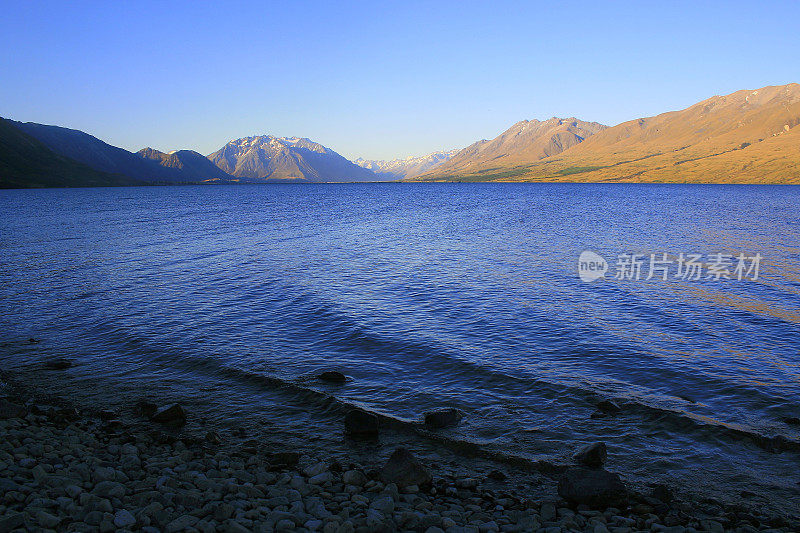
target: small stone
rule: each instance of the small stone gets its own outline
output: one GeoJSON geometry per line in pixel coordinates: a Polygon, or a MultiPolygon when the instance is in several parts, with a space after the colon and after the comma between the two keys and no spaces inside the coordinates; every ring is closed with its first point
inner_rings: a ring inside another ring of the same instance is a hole
{"type": "Polygon", "coordinates": [[[439,429],[452,426],[456,426],[463,419],[463,414],[459,409],[451,408],[443,408],[429,411],[424,414],[424,421],[426,426],[432,429],[439,429]]]}
{"type": "Polygon", "coordinates": [[[378,437],[379,421],[377,416],[362,410],[354,409],[347,413],[344,420],[345,432],[351,437],[368,439],[378,437]]]}
{"type": "Polygon", "coordinates": [[[473,490],[477,488],[478,484],[478,480],[474,478],[468,478],[456,480],[456,487],[462,489],[473,490]]]}
{"type": "Polygon", "coordinates": [[[107,480],[97,483],[92,491],[92,493],[102,498],[110,499],[113,498],[117,498],[122,499],[126,492],[125,486],[118,482],[107,480]]]}
{"type": "Polygon", "coordinates": [[[287,519],[283,519],[278,521],[275,525],[275,531],[290,531],[295,529],[294,521],[287,519]]]}
{"type": "Polygon", "coordinates": [[[319,380],[339,384],[347,382],[347,377],[343,373],[336,371],[325,371],[320,374],[317,377],[319,380]]]}
{"type": "Polygon", "coordinates": [[[39,525],[44,528],[51,529],[55,529],[61,521],[59,518],[43,510],[39,510],[36,514],[36,519],[39,525]]]}
{"type": "Polygon", "coordinates": [[[22,513],[18,513],[8,512],[10,513],[0,518],[0,531],[4,532],[8,532],[13,531],[24,526],[25,522],[25,515],[22,513]]]}
{"type": "Polygon", "coordinates": [[[385,483],[394,483],[401,488],[411,485],[424,486],[431,484],[431,478],[430,474],[424,466],[405,448],[398,448],[393,453],[386,464],[380,472],[381,477],[385,483]]]}
{"type": "Polygon", "coordinates": [[[507,475],[501,471],[496,469],[489,472],[488,477],[493,480],[498,481],[503,481],[507,479],[507,475]]]}
{"type": "Polygon", "coordinates": [[[606,461],[607,457],[607,448],[604,442],[599,442],[597,443],[589,444],[581,448],[573,457],[577,463],[591,468],[601,468],[606,461]]]}
{"type": "Polygon", "coordinates": [[[217,505],[213,512],[214,519],[218,522],[223,522],[229,519],[235,513],[235,508],[231,505],[227,503],[221,503],[217,505]]]}
{"type": "Polygon", "coordinates": [[[323,472],[308,479],[308,483],[312,485],[324,485],[332,480],[332,476],[330,472],[323,472]]]}
{"type": "Polygon", "coordinates": [[[345,472],[342,476],[342,481],[346,484],[357,486],[363,486],[368,481],[366,475],[360,471],[356,470],[350,470],[345,472]]]}
{"type": "Polygon", "coordinates": [[[716,521],[707,519],[708,520],[701,520],[700,525],[703,530],[712,533],[724,533],[725,530],[721,523],[716,521]]]}
{"type": "Polygon", "coordinates": [[[72,484],[67,486],[63,489],[67,495],[73,499],[77,498],[83,491],[79,486],[72,484]]]}
{"type": "Polygon", "coordinates": [[[556,507],[551,503],[543,503],[541,507],[540,514],[543,521],[548,522],[555,520],[556,516],[556,507]]]}
{"type": "Polygon", "coordinates": [[[126,528],[132,526],[137,522],[135,518],[128,510],[122,509],[115,513],[113,524],[118,528],[126,528]]]}
{"type": "Polygon", "coordinates": [[[184,530],[195,525],[200,519],[194,516],[186,514],[179,517],[175,519],[168,523],[164,529],[165,533],[176,533],[184,530]]]}
{"type": "Polygon", "coordinates": [[[377,498],[370,504],[370,508],[378,511],[385,515],[393,513],[395,507],[394,500],[389,496],[383,496],[377,498]]]}

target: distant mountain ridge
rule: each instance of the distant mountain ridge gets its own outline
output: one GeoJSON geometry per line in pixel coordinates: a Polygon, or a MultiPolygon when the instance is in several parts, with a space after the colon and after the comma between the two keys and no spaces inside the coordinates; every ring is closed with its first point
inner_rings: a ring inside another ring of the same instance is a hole
{"type": "Polygon", "coordinates": [[[412,178],[418,176],[435,168],[448,160],[459,152],[459,148],[447,151],[441,151],[435,152],[422,156],[410,156],[405,158],[390,160],[367,160],[360,158],[354,160],[353,162],[361,167],[366,168],[387,179],[397,179],[412,178]]]}
{"type": "Polygon", "coordinates": [[[437,167],[422,177],[456,175],[466,173],[481,173],[508,166],[534,162],[560,153],[582,142],[589,137],[602,131],[608,127],[599,123],[580,120],[574,117],[568,118],[553,117],[547,120],[524,120],[516,123],[492,140],[481,140],[461,150],[445,163],[437,167]]]}
{"type": "Polygon", "coordinates": [[[82,131],[62,127],[26,122],[12,122],[12,124],[25,133],[37,139],[53,151],[101,172],[125,176],[135,181],[148,183],[184,183],[195,181],[178,169],[165,168],[153,161],[145,159],[136,154],[108,144],[82,131]]]}
{"type": "Polygon", "coordinates": [[[123,176],[99,171],[53,151],[40,141],[21,130],[14,121],[0,118],[0,188],[48,187],[68,187],[138,185],[142,184],[123,176]]]}
{"type": "Polygon", "coordinates": [[[229,142],[224,147],[208,156],[211,161],[224,171],[238,178],[261,181],[290,179],[317,182],[336,182],[373,181],[379,178],[370,170],[360,167],[329,148],[305,138],[295,137],[276,137],[269,135],[262,135],[241,138],[229,142]]]}
{"type": "Polygon", "coordinates": [[[211,161],[200,153],[190,150],[179,150],[166,153],[147,147],[137,152],[137,155],[144,159],[153,161],[166,168],[179,171],[189,179],[197,181],[229,180],[233,177],[218,167],[211,161]]]}

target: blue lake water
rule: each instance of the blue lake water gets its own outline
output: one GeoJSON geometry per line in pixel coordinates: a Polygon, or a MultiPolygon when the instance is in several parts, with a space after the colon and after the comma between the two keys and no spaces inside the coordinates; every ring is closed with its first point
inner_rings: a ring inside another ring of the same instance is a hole
{"type": "Polygon", "coordinates": [[[66,355],[79,364],[59,374],[42,372],[37,381],[54,389],[69,383],[97,402],[147,395],[180,399],[219,425],[246,423],[296,435],[314,432],[321,442],[340,438],[330,431],[339,423],[329,404],[310,401],[319,390],[346,404],[354,404],[412,423],[431,407],[455,406],[467,413],[461,425],[445,435],[515,455],[565,462],[579,444],[604,439],[610,450],[609,467],[637,480],[667,480],[684,485],[713,483],[734,493],[746,489],[771,497],[797,498],[800,427],[786,421],[800,416],[800,188],[781,186],[583,185],[571,184],[355,184],[122,188],[0,191],[0,324],[3,333],[0,362],[6,369],[33,372],[47,356],[66,355]],[[761,254],[758,279],[677,279],[645,279],[651,252],[674,260],[681,254],[715,255],[761,254]],[[578,256],[586,249],[600,254],[612,265],[606,279],[587,284],[577,277],[578,256]],[[645,256],[642,279],[613,279],[617,256],[628,252],[645,256]],[[319,370],[333,368],[353,378],[344,386],[326,385],[309,378],[319,370]],[[597,400],[614,399],[623,409],[618,415],[592,419],[597,400]]]}

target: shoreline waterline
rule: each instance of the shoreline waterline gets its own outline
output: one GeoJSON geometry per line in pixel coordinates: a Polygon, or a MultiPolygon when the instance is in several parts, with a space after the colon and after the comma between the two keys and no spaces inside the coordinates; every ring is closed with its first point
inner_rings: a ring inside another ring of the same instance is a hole
{"type": "Polygon", "coordinates": [[[795,531],[800,520],[789,508],[782,514],[688,493],[673,493],[674,488],[637,486],[628,482],[628,495],[623,505],[616,507],[578,505],[561,499],[557,485],[569,464],[536,469],[432,443],[383,425],[379,440],[363,442],[341,438],[342,445],[321,454],[318,446],[288,446],[267,429],[263,433],[209,431],[189,412],[190,423],[175,428],[143,419],[132,404],[125,412],[103,410],[100,405],[77,407],[54,391],[37,390],[18,375],[2,373],[4,414],[11,405],[24,407],[24,416],[4,416],[0,423],[8,439],[20,445],[12,451],[5,449],[0,461],[7,491],[2,513],[12,526],[22,520],[35,528],[57,523],[59,530],[104,530],[117,520],[116,530],[177,531],[189,526],[201,531],[259,530],[358,531],[436,531],[543,531],[556,527],[563,531],[697,531],[760,531],[795,531]],[[430,486],[399,488],[381,480],[380,471],[396,448],[408,448],[432,475],[430,486]],[[125,497],[95,498],[103,480],[122,485],[125,497]],[[85,470],[100,465],[103,479],[74,474],[85,470]],[[363,484],[348,486],[341,478],[358,479],[363,484]],[[76,495],[71,504],[63,494],[67,488],[76,495]],[[203,491],[207,483],[228,488],[203,491]],[[175,502],[199,503],[195,509],[175,502]],[[144,497],[163,503],[145,505],[144,497]],[[303,504],[293,504],[296,490],[303,504]],[[98,515],[95,507],[108,508],[98,515]]]}

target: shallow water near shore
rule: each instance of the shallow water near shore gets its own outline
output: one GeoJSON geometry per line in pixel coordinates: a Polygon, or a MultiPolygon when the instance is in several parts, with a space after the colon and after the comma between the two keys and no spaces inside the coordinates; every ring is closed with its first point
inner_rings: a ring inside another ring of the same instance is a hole
{"type": "Polygon", "coordinates": [[[416,423],[426,409],[451,405],[466,412],[462,424],[441,434],[509,454],[564,463],[581,443],[603,440],[609,445],[609,467],[636,482],[666,481],[688,489],[713,490],[736,497],[745,490],[770,503],[799,500],[800,427],[786,421],[800,415],[800,188],[775,186],[503,184],[357,184],[175,187],[0,191],[0,327],[0,364],[7,370],[29,374],[41,387],[66,388],[99,405],[123,403],[145,395],[181,400],[194,413],[221,427],[244,424],[296,438],[312,437],[324,445],[340,445],[340,405],[355,404],[403,422],[416,423]],[[619,254],[762,254],[759,279],[660,279],[580,281],[577,271],[578,255],[592,249],[613,264],[619,254]],[[339,369],[351,378],[345,385],[323,384],[312,378],[323,369],[339,369]],[[54,356],[72,357],[76,364],[65,371],[42,370],[42,362],[54,356]],[[612,399],[622,407],[620,414],[591,418],[600,399],[612,399]]]}

